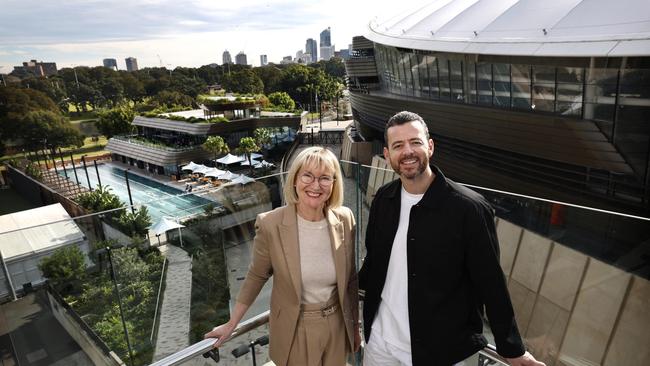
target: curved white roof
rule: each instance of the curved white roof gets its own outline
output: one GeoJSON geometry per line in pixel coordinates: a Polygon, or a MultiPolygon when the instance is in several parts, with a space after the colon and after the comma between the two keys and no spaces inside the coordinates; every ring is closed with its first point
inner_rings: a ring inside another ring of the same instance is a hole
{"type": "Polygon", "coordinates": [[[384,21],[374,20],[370,22],[367,38],[377,43],[399,47],[435,51],[503,55],[538,56],[569,56],[594,57],[650,56],[650,0],[435,0],[415,10],[384,21]]]}

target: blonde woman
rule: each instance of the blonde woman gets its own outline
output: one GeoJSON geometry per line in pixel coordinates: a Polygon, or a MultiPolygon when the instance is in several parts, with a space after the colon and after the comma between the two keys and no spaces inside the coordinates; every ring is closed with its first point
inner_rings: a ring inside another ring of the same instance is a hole
{"type": "Polygon", "coordinates": [[[270,331],[270,357],[277,366],[343,366],[348,353],[359,348],[360,338],[358,327],[358,290],[354,251],[355,221],[351,210],[343,206],[343,184],[340,166],[334,154],[325,148],[311,147],[299,153],[289,170],[284,191],[286,205],[258,216],[255,226],[254,252],[250,267],[228,322],[217,327],[205,335],[206,338],[219,338],[214,347],[219,347],[231,334],[257,296],[268,279],[273,276],[269,323],[270,331]]]}

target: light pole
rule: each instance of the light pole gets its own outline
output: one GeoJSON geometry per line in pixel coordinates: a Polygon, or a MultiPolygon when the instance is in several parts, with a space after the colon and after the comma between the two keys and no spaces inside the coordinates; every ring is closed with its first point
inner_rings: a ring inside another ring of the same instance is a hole
{"type": "Polygon", "coordinates": [[[132,349],[129,338],[128,330],[126,326],[122,305],[121,297],[118,286],[117,274],[114,270],[111,252],[111,247],[107,246],[105,249],[108,255],[111,277],[113,281],[119,309],[125,337],[129,354],[130,361],[132,366],[134,366],[133,354],[132,349]]]}

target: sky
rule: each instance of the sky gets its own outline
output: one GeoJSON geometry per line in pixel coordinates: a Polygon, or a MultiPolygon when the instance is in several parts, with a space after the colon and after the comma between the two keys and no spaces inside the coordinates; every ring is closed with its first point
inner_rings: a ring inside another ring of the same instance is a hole
{"type": "Polygon", "coordinates": [[[47,62],[56,62],[58,68],[101,65],[104,58],[116,58],[119,69],[125,69],[125,57],[137,57],[139,67],[196,67],[212,63],[222,64],[222,52],[228,49],[233,59],[241,51],[247,54],[249,64],[259,67],[261,53],[268,55],[268,61],[279,63],[283,56],[294,56],[299,49],[304,51],[306,38],[314,38],[319,42],[319,33],[331,26],[332,42],[338,50],[351,44],[353,36],[366,34],[368,22],[374,19],[382,20],[414,11],[431,0],[311,0],[307,1],[287,0],[22,0],[3,0],[0,4],[0,73],[12,72],[14,66],[32,59],[47,62]]]}

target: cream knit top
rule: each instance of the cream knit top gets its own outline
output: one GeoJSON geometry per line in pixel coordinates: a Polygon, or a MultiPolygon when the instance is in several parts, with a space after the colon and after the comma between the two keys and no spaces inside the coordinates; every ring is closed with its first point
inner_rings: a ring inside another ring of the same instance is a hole
{"type": "Polygon", "coordinates": [[[299,247],[301,268],[302,288],[302,303],[307,304],[324,302],[328,300],[336,288],[336,275],[328,224],[326,219],[317,222],[307,221],[297,214],[299,247]]]}

